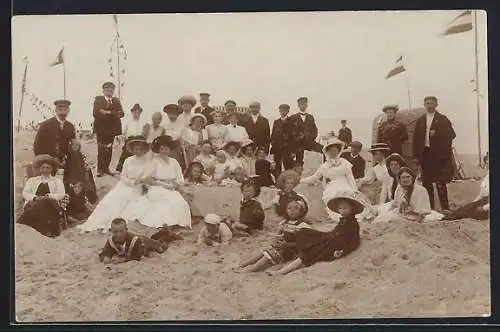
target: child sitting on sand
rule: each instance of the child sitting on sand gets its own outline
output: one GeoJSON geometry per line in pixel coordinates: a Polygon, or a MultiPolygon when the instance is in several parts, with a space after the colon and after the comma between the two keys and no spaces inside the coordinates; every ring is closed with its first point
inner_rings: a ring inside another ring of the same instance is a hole
{"type": "Polygon", "coordinates": [[[260,194],[261,189],[257,182],[253,177],[248,179],[244,180],[240,187],[243,197],[240,207],[239,221],[233,222],[233,229],[246,231],[246,232],[250,233],[254,230],[262,230],[265,217],[265,214],[261,204],[257,199],[260,194]]]}
{"type": "Polygon", "coordinates": [[[199,162],[192,162],[186,170],[185,175],[185,184],[190,185],[198,185],[205,184],[210,181],[210,178],[205,174],[204,173],[204,169],[203,165],[199,162]]]}
{"type": "Polygon", "coordinates": [[[262,271],[274,265],[284,263],[294,259],[297,257],[297,251],[295,241],[295,235],[299,229],[310,227],[308,223],[303,220],[308,211],[308,207],[306,201],[302,198],[299,197],[298,199],[289,201],[286,208],[285,218],[280,224],[279,231],[276,238],[273,242],[270,247],[266,249],[261,253],[242,264],[234,270],[237,272],[241,271],[254,272],[262,271]]]}
{"type": "Polygon", "coordinates": [[[222,181],[230,176],[230,165],[227,161],[226,155],[226,151],[220,150],[216,152],[216,160],[214,168],[213,181],[217,184],[221,184],[222,181]]]}
{"type": "Polygon", "coordinates": [[[198,236],[197,244],[200,245],[205,244],[209,246],[219,245],[228,246],[230,241],[232,237],[232,233],[229,225],[227,225],[225,220],[221,220],[221,217],[215,214],[207,214],[204,219],[205,224],[201,230],[198,236]]]}
{"type": "Polygon", "coordinates": [[[300,175],[296,172],[292,170],[285,170],[278,178],[276,184],[279,189],[278,193],[272,202],[275,208],[275,211],[278,216],[282,217],[285,215],[287,206],[289,201],[296,200],[302,197],[293,190],[299,184],[300,180],[300,175]]]}
{"type": "Polygon", "coordinates": [[[296,243],[298,258],[288,264],[277,271],[267,273],[271,275],[284,275],[301,268],[312,265],[321,261],[332,261],[344,256],[358,248],[360,244],[359,225],[355,216],[363,211],[364,205],[350,192],[339,191],[335,195],[327,204],[329,209],[338,213],[341,215],[340,221],[332,231],[328,232],[323,232],[312,229],[300,229],[296,234],[296,243]]]}
{"type": "Polygon", "coordinates": [[[94,209],[94,206],[90,202],[81,182],[75,181],[69,184],[69,190],[68,194],[69,198],[68,203],[66,208],[68,220],[69,223],[74,224],[78,224],[87,219],[94,209]]]}
{"type": "Polygon", "coordinates": [[[256,154],[255,171],[261,186],[265,187],[269,187],[274,185],[274,179],[272,175],[272,163],[266,159],[267,157],[266,151],[262,148],[258,148],[256,154]]]}
{"type": "Polygon", "coordinates": [[[133,260],[140,261],[143,256],[147,256],[150,251],[154,250],[161,253],[165,250],[161,242],[154,240],[128,232],[126,221],[121,218],[116,218],[111,221],[111,237],[108,238],[104,247],[99,255],[100,262],[109,263],[113,261],[116,263],[121,263],[133,260]]]}

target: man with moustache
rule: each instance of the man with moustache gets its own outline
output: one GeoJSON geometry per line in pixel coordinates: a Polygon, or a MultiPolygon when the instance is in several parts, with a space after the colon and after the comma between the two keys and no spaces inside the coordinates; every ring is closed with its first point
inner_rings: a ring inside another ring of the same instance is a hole
{"type": "Polygon", "coordinates": [[[250,112],[250,118],[245,127],[249,137],[254,143],[256,148],[263,148],[267,154],[269,153],[270,137],[270,128],[268,119],[264,117],[260,114],[261,107],[260,102],[254,101],[249,104],[250,112]]]}
{"type": "Polygon", "coordinates": [[[438,101],[435,96],[428,96],[424,98],[425,114],[417,120],[413,140],[413,150],[415,161],[421,168],[422,183],[428,192],[432,210],[434,209],[435,201],[433,184],[436,183],[440,203],[443,210],[449,210],[449,206],[447,188],[447,184],[451,181],[454,174],[453,163],[452,143],[456,136],[456,134],[449,119],[444,115],[437,111],[438,101]]]}
{"type": "Polygon", "coordinates": [[[97,136],[98,151],[97,162],[97,176],[101,176],[105,174],[114,175],[110,170],[109,167],[112,157],[112,148],[115,137],[122,134],[122,125],[120,119],[124,117],[124,113],[120,101],[117,97],[114,97],[115,85],[111,82],[106,82],[102,85],[103,91],[103,95],[95,97],[93,109],[94,124],[93,122],[94,131],[97,136]]]}
{"type": "Polygon", "coordinates": [[[209,106],[210,98],[210,94],[208,93],[201,93],[199,94],[200,98],[199,100],[201,106],[196,107],[194,111],[196,113],[200,113],[204,115],[206,117],[207,121],[207,125],[212,124],[213,124],[213,115],[212,113],[216,110],[209,106]]]}
{"type": "Polygon", "coordinates": [[[307,112],[308,102],[308,97],[300,97],[297,101],[299,109],[298,113],[294,114],[290,117],[291,133],[291,146],[292,150],[295,155],[295,161],[303,162],[305,150],[319,152],[321,155],[323,146],[315,141],[318,135],[318,129],[313,116],[307,112]]]}
{"type": "Polygon", "coordinates": [[[280,118],[275,120],[273,124],[271,136],[271,149],[270,153],[273,155],[275,164],[275,177],[277,178],[284,168],[286,170],[292,168],[292,160],[290,150],[290,144],[291,134],[289,117],[288,115],[290,108],[289,104],[281,104],[279,107],[280,118]]]}
{"type": "Polygon", "coordinates": [[[74,125],[66,119],[69,113],[69,107],[71,103],[69,100],[57,100],[54,102],[55,108],[55,116],[40,123],[34,142],[34,146],[33,148],[35,156],[46,154],[58,159],[60,163],[60,167],[63,167],[67,156],[70,141],[76,137],[76,133],[74,125]]]}

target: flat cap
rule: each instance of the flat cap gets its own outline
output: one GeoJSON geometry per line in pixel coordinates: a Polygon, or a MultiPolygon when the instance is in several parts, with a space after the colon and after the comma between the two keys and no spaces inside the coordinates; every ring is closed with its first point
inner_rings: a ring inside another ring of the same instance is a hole
{"type": "Polygon", "coordinates": [[[399,112],[399,106],[397,105],[387,105],[383,107],[382,111],[385,112],[388,110],[392,110],[391,109],[397,112],[398,110],[399,112]]]}
{"type": "Polygon", "coordinates": [[[182,109],[176,104],[168,104],[164,106],[163,111],[163,112],[168,114],[169,113],[175,113],[179,114],[182,113],[182,109]]]}
{"type": "Polygon", "coordinates": [[[249,103],[249,107],[259,107],[261,106],[259,102],[257,101],[253,101],[249,103]]]}
{"type": "Polygon", "coordinates": [[[304,96],[300,97],[297,99],[297,102],[306,101],[307,103],[308,99],[308,98],[304,96]]]}
{"type": "Polygon", "coordinates": [[[279,109],[282,110],[289,110],[290,108],[291,107],[287,104],[281,104],[280,106],[279,104],[279,109]]]}
{"type": "Polygon", "coordinates": [[[231,100],[227,100],[224,104],[224,106],[225,106],[230,103],[236,106],[237,105],[235,101],[231,100]]]}
{"type": "Polygon", "coordinates": [[[198,94],[200,95],[198,96],[203,97],[210,97],[210,94],[205,92],[203,92],[198,94]]]}
{"type": "Polygon", "coordinates": [[[102,87],[103,89],[108,88],[113,88],[113,89],[115,88],[115,84],[112,82],[107,82],[103,83],[102,87]]]}
{"type": "Polygon", "coordinates": [[[361,149],[362,147],[362,143],[358,141],[354,141],[350,143],[349,146],[353,147],[357,147],[361,149]]]}
{"type": "Polygon", "coordinates": [[[68,100],[62,99],[58,100],[57,99],[54,103],[54,104],[56,107],[58,106],[65,107],[63,106],[68,106],[72,103],[68,100]]]}

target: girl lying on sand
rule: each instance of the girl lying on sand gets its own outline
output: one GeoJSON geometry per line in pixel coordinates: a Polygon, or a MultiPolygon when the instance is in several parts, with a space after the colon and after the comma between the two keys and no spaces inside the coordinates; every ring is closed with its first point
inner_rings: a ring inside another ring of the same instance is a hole
{"type": "Polygon", "coordinates": [[[291,272],[306,266],[310,266],[321,261],[332,261],[344,256],[358,248],[360,243],[359,226],[355,216],[363,211],[364,207],[363,203],[358,200],[352,192],[337,192],[333,198],[329,200],[327,204],[330,209],[341,215],[340,221],[332,231],[328,232],[323,232],[308,228],[304,228],[297,231],[296,236],[296,245],[298,257],[287,265],[276,271],[267,273],[271,275],[285,275],[291,272]]]}
{"type": "Polygon", "coordinates": [[[295,236],[299,229],[310,227],[308,223],[303,220],[308,211],[308,207],[306,201],[300,197],[296,200],[290,200],[287,205],[285,213],[285,219],[279,224],[279,231],[270,247],[266,249],[261,253],[250,259],[233,270],[237,272],[243,271],[248,272],[257,272],[262,271],[274,265],[284,263],[297,258],[297,250],[295,240],[295,236]]]}
{"type": "Polygon", "coordinates": [[[221,220],[221,217],[215,214],[207,214],[204,219],[205,224],[201,230],[198,236],[197,244],[200,245],[205,244],[209,246],[218,246],[216,245],[228,246],[230,241],[232,237],[232,233],[230,227],[226,222],[226,220],[221,220]]]}
{"type": "Polygon", "coordinates": [[[133,260],[140,261],[143,256],[148,256],[150,251],[155,251],[161,253],[166,249],[163,242],[154,240],[143,236],[139,236],[132,233],[128,232],[126,221],[121,218],[116,218],[111,221],[111,235],[107,240],[104,247],[99,255],[100,261],[106,263],[121,263],[133,260]]]}

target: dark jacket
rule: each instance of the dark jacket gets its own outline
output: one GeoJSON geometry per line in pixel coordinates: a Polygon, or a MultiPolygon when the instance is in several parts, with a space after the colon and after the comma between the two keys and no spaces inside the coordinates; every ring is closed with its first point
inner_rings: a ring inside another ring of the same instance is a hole
{"type": "Polygon", "coordinates": [[[350,129],[346,127],[344,128],[339,129],[338,137],[339,139],[347,144],[351,143],[352,141],[352,133],[350,129]]]}
{"type": "Polygon", "coordinates": [[[363,178],[365,174],[366,163],[364,159],[361,155],[359,155],[354,158],[353,159],[350,152],[344,152],[341,154],[341,158],[343,158],[350,162],[352,165],[352,172],[355,179],[363,178]]]}
{"type": "Polygon", "coordinates": [[[271,138],[270,137],[272,147],[271,148],[271,154],[278,153],[282,153],[284,149],[288,149],[290,144],[291,136],[291,124],[289,116],[286,120],[278,119],[274,121],[272,129],[271,138]]]}
{"type": "Polygon", "coordinates": [[[391,149],[390,153],[397,153],[403,155],[402,150],[403,143],[408,140],[408,135],[406,127],[404,124],[398,121],[394,120],[395,121],[386,121],[382,123],[379,127],[378,132],[378,138],[377,142],[382,143],[386,143],[391,149]]]}
{"type": "Polygon", "coordinates": [[[109,106],[104,96],[96,96],[93,106],[93,113],[94,121],[93,126],[94,132],[100,135],[106,135],[117,136],[122,134],[122,125],[120,119],[124,117],[124,113],[119,99],[115,97],[112,97],[112,101],[109,106]],[[108,110],[112,112],[112,114],[101,114],[100,109],[108,110]]]}
{"type": "Polygon", "coordinates": [[[313,115],[307,113],[304,122],[299,113],[297,113],[290,116],[291,136],[291,141],[296,144],[298,144],[315,141],[318,135],[318,129],[315,122],[313,115]]]}
{"type": "Polygon", "coordinates": [[[140,237],[132,233],[127,232],[125,239],[125,245],[124,252],[119,252],[113,247],[119,245],[112,243],[112,239],[107,240],[99,256],[101,260],[105,257],[109,257],[111,258],[116,255],[119,256],[125,256],[131,260],[140,260],[144,254],[144,249],[143,244],[140,237]],[[134,241],[134,238],[136,238],[135,242],[132,248],[130,247],[134,241]]]}
{"type": "MultiPolygon", "coordinates": [[[[456,135],[456,134],[449,119],[444,115],[436,111],[432,122],[430,130],[434,130],[435,134],[430,136],[430,150],[433,156],[438,159],[451,159],[452,155],[452,142],[456,135]]],[[[420,162],[422,162],[423,153],[425,146],[426,124],[426,116],[425,114],[417,120],[413,138],[413,149],[414,157],[420,162]]]]}
{"type": "Polygon", "coordinates": [[[256,229],[263,230],[263,224],[265,217],[265,213],[263,209],[261,204],[255,199],[250,199],[252,200],[243,201],[240,206],[240,211],[239,222],[246,225],[251,229],[256,229]]]}
{"type": "Polygon", "coordinates": [[[71,122],[65,121],[63,129],[61,131],[59,121],[54,117],[50,118],[50,119],[43,121],[40,125],[34,141],[34,145],[33,149],[35,155],[48,154],[62,161],[67,156],[70,140],[76,138],[75,126],[71,122]]]}
{"type": "Polygon", "coordinates": [[[249,121],[246,123],[245,128],[246,129],[250,139],[254,142],[256,147],[260,147],[264,148],[267,152],[269,151],[270,139],[270,128],[268,119],[264,117],[259,115],[256,122],[254,123],[252,118],[250,115],[249,121]]]}
{"type": "Polygon", "coordinates": [[[213,121],[213,119],[212,112],[216,112],[214,111],[216,110],[209,106],[206,106],[208,107],[204,109],[203,110],[201,106],[199,106],[194,109],[194,113],[200,113],[204,115],[207,119],[207,125],[215,123],[213,121]]]}

